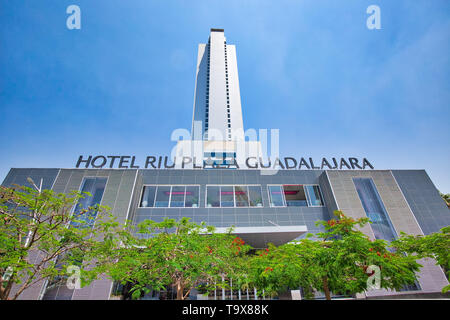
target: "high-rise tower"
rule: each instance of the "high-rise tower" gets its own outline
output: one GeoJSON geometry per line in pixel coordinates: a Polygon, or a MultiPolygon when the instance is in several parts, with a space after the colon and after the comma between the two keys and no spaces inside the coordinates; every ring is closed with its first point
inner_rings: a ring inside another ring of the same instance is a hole
{"type": "MultiPolygon", "coordinates": [[[[208,44],[199,44],[197,63],[195,95],[193,118],[193,133],[195,125],[201,125],[201,132],[203,140],[208,141],[232,141],[232,135],[243,130],[243,123],[240,94],[236,54],[236,50],[234,45],[227,44],[223,29],[211,29],[208,44]]],[[[200,140],[200,136],[194,138],[200,140]]]]}
{"type": "Polygon", "coordinates": [[[243,163],[248,156],[259,157],[261,153],[260,143],[256,141],[245,141],[236,55],[236,49],[234,45],[227,44],[223,29],[211,29],[207,44],[199,44],[197,62],[191,140],[178,141],[174,156],[177,161],[177,167],[189,168],[194,164],[182,164],[182,157],[192,157],[197,165],[229,166],[234,163],[243,163]]]}

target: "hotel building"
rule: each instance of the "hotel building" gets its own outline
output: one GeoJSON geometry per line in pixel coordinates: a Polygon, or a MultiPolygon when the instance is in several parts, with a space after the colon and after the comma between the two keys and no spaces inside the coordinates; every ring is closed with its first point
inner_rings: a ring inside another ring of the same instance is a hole
{"type": "MultiPolygon", "coordinates": [[[[4,180],[2,186],[29,185],[27,178],[43,182],[43,188],[65,193],[75,190],[88,191],[93,196],[83,200],[85,206],[97,204],[109,206],[120,223],[130,219],[135,225],[146,219],[160,221],[165,218],[187,217],[198,223],[203,221],[220,229],[235,226],[235,232],[255,248],[264,248],[269,242],[279,245],[321,230],[314,222],[333,218],[333,210],[341,210],[347,215],[354,218],[369,217],[372,222],[361,230],[373,239],[393,240],[402,232],[417,235],[433,233],[450,224],[450,212],[425,170],[360,169],[352,164],[342,169],[297,167],[288,169],[285,165],[277,170],[253,169],[243,164],[250,158],[256,160],[263,155],[260,141],[245,141],[235,45],[227,44],[223,29],[211,29],[208,43],[199,45],[197,64],[191,140],[178,142],[176,155],[194,155],[195,161],[185,164],[175,161],[172,169],[146,168],[95,168],[87,161],[79,163],[78,168],[12,168],[4,180]],[[244,146],[243,153],[239,147],[240,142],[244,146]],[[228,167],[235,163],[241,165],[228,167]]],[[[70,290],[63,286],[53,286],[43,280],[24,292],[19,299],[109,299],[116,288],[109,279],[101,279],[82,289],[70,290]]],[[[416,285],[400,291],[373,290],[357,296],[358,299],[410,294],[421,296],[439,293],[448,281],[442,269],[429,259],[423,259],[416,285]]],[[[254,293],[240,293],[232,298],[254,299],[254,293]]],[[[298,292],[288,293],[288,298],[299,298],[298,292]]],[[[193,292],[190,299],[205,298],[193,292]]],[[[223,294],[220,298],[230,299],[223,294]]]]}

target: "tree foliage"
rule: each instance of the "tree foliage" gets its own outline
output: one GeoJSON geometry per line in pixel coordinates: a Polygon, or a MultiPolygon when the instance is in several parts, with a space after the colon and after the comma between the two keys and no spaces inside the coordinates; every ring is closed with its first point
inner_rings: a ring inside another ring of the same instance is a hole
{"type": "Polygon", "coordinates": [[[119,226],[108,213],[106,207],[100,206],[85,208],[76,213],[72,210],[80,198],[91,195],[87,193],[73,192],[66,194],[57,194],[50,190],[43,190],[21,186],[10,188],[0,186],[0,299],[17,299],[27,288],[36,283],[43,280],[57,277],[64,278],[68,265],[79,265],[82,269],[81,260],[91,258],[99,241],[100,234],[111,233],[119,226]],[[91,219],[96,219],[94,225],[91,219]]]}
{"type": "Polygon", "coordinates": [[[450,194],[444,194],[440,192],[440,195],[445,202],[448,208],[450,208],[450,194]]]}
{"type": "MultiPolygon", "coordinates": [[[[400,237],[392,242],[392,245],[403,251],[416,255],[417,259],[424,258],[431,258],[436,260],[437,264],[443,267],[448,278],[450,278],[450,225],[441,229],[440,232],[432,233],[428,235],[408,235],[402,232],[400,237]]],[[[446,285],[442,290],[443,293],[450,291],[450,285],[446,285]]]]}
{"type": "Polygon", "coordinates": [[[82,284],[87,285],[103,274],[123,284],[131,284],[132,298],[138,298],[152,289],[157,290],[173,287],[177,292],[177,299],[186,299],[194,287],[208,293],[217,288],[228,288],[229,284],[227,280],[232,279],[233,287],[242,289],[256,287],[260,293],[264,290],[266,294],[276,295],[290,288],[302,287],[306,296],[311,298],[315,291],[322,291],[329,300],[333,294],[353,295],[370,289],[368,279],[373,277],[372,265],[381,269],[380,288],[399,289],[416,281],[415,274],[421,266],[415,260],[426,257],[433,258],[449,272],[450,227],[443,228],[441,232],[425,236],[413,236],[404,234],[390,244],[383,240],[372,240],[358,229],[369,222],[369,218],[353,219],[336,210],[337,218],[316,223],[324,227],[324,231],[312,236],[277,247],[272,245],[253,254],[248,253],[252,248],[239,238],[231,234],[232,228],[225,234],[216,233],[214,227],[193,223],[186,217],[178,221],[166,218],[161,222],[147,220],[134,227],[118,224],[103,205],[73,211],[80,199],[91,194],[76,192],[57,194],[50,190],[17,186],[13,188],[0,187],[0,299],[16,299],[28,288],[39,281],[58,278],[64,280],[69,266],[76,265],[80,266],[82,284]]]}
{"type": "Polygon", "coordinates": [[[184,301],[193,288],[200,288],[206,291],[212,290],[216,287],[226,286],[226,282],[222,282],[222,278],[240,278],[239,273],[243,270],[239,266],[250,247],[239,238],[230,234],[219,234],[214,232],[214,227],[193,223],[187,218],[183,218],[178,221],[166,218],[161,222],[146,220],[138,225],[136,231],[122,234],[121,245],[112,252],[105,251],[105,255],[99,256],[95,273],[104,273],[123,284],[131,283],[132,298],[138,298],[152,289],[158,290],[174,286],[177,292],[177,299],[184,301]]]}
{"type": "Polygon", "coordinates": [[[376,266],[380,268],[381,274],[380,288],[393,289],[399,289],[408,284],[415,283],[415,273],[421,266],[415,262],[416,258],[398,249],[395,253],[384,240],[371,240],[355,227],[362,227],[370,221],[366,218],[362,218],[355,220],[346,216],[341,211],[335,211],[337,219],[317,222],[325,227],[325,231],[314,235],[319,239],[315,240],[308,238],[282,245],[278,247],[272,246],[259,252],[258,256],[252,261],[252,279],[255,285],[273,294],[281,292],[289,288],[295,288],[302,287],[306,296],[311,297],[314,291],[323,291],[327,299],[331,299],[331,293],[347,295],[352,295],[368,290],[368,278],[373,276],[373,272],[367,273],[369,266],[376,266]]]}

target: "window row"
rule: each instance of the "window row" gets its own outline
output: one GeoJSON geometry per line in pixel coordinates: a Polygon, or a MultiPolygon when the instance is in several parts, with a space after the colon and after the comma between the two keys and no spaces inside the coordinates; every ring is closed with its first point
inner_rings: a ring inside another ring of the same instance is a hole
{"type": "Polygon", "coordinates": [[[208,42],[207,51],[208,49],[207,64],[207,76],[206,95],[206,105],[205,122],[204,126],[205,134],[205,139],[208,139],[208,135],[207,135],[209,124],[208,125],[209,113],[209,92],[210,72],[210,42],[208,42]]]}
{"type": "Polygon", "coordinates": [[[262,201],[261,186],[253,186],[237,185],[235,186],[207,186],[206,191],[206,207],[262,207],[263,205],[262,201]]]}
{"type": "Polygon", "coordinates": [[[318,206],[323,206],[323,199],[318,185],[269,185],[268,189],[270,200],[270,207],[303,206],[307,206],[311,207],[318,206]]]}
{"type": "Polygon", "coordinates": [[[142,194],[140,203],[140,207],[190,207],[195,208],[199,206],[199,186],[144,186],[142,194]]]}
{"type": "Polygon", "coordinates": [[[227,48],[225,43],[224,45],[225,65],[225,73],[226,87],[227,109],[227,119],[228,135],[228,139],[231,139],[231,128],[230,109],[230,100],[228,84],[228,74],[227,55],[227,48]]]}
{"type": "MultiPolygon", "coordinates": [[[[206,199],[205,204],[207,208],[220,207],[263,207],[261,185],[208,185],[206,188],[206,199]]],[[[171,186],[163,185],[158,186],[144,186],[140,201],[140,207],[182,207],[199,208],[199,186],[188,185],[184,186],[176,185],[171,186]]],[[[315,207],[324,205],[323,198],[318,185],[267,185],[270,204],[271,207],[283,207],[296,206],[315,207]]]]}

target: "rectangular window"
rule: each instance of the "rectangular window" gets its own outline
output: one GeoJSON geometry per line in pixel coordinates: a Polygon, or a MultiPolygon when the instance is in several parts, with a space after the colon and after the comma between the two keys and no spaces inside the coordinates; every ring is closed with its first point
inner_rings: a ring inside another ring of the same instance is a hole
{"type": "Polygon", "coordinates": [[[386,210],[383,204],[373,181],[371,178],[353,178],[353,181],[362,204],[367,216],[371,221],[371,227],[374,233],[376,239],[383,239],[389,241],[394,240],[397,235],[392,225],[386,210]]]}
{"type": "Polygon", "coordinates": [[[141,198],[140,207],[144,208],[149,207],[169,207],[173,208],[186,207],[190,207],[197,208],[199,205],[199,186],[183,186],[176,185],[174,186],[144,186],[141,198]]]}
{"type": "Polygon", "coordinates": [[[248,192],[249,202],[251,207],[261,207],[263,206],[262,199],[261,187],[259,186],[248,186],[248,192]]]}
{"type": "Polygon", "coordinates": [[[234,186],[234,190],[236,207],[247,207],[249,206],[248,191],[246,186],[234,186]]]}
{"type": "Polygon", "coordinates": [[[185,186],[172,186],[171,196],[170,203],[170,207],[184,207],[185,191],[185,186]]]}
{"type": "Polygon", "coordinates": [[[186,190],[185,207],[191,207],[195,208],[199,207],[199,187],[197,186],[186,186],[186,190]]]}
{"type": "Polygon", "coordinates": [[[158,186],[156,194],[155,205],[155,207],[169,207],[170,194],[171,188],[170,186],[158,186]]]}
{"type": "Polygon", "coordinates": [[[156,192],[156,186],[144,186],[144,187],[141,199],[140,207],[154,207],[155,196],[156,192]]]}
{"type": "Polygon", "coordinates": [[[309,202],[309,206],[323,206],[323,200],[320,191],[319,186],[315,185],[306,185],[305,188],[307,192],[309,202]]]}
{"type": "Polygon", "coordinates": [[[270,206],[273,207],[285,206],[283,194],[281,186],[268,186],[268,188],[270,199],[270,206]]]}
{"type": "Polygon", "coordinates": [[[318,206],[323,206],[323,198],[321,194],[320,189],[318,185],[269,185],[268,189],[270,201],[270,205],[273,207],[296,206],[307,206],[311,207],[318,206]]]}
{"type": "Polygon", "coordinates": [[[207,186],[207,207],[220,207],[220,187],[218,186],[207,186]]]}
{"type": "Polygon", "coordinates": [[[221,207],[234,207],[234,198],[233,193],[234,195],[233,186],[223,186],[219,188],[221,188],[221,192],[220,193],[221,199],[220,204],[221,202],[221,207]]]}
{"type": "Polygon", "coordinates": [[[209,207],[263,207],[261,191],[261,187],[259,186],[235,185],[237,186],[207,186],[207,199],[206,206],[209,207]]]}
{"type": "Polygon", "coordinates": [[[303,185],[283,185],[286,206],[308,206],[307,200],[306,199],[306,195],[304,191],[303,185]]]}

